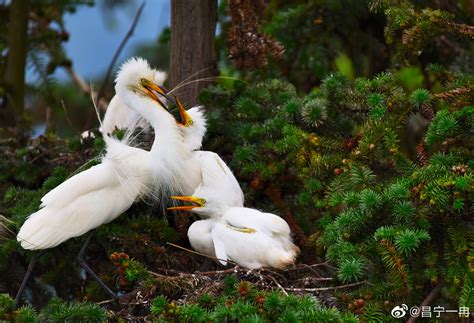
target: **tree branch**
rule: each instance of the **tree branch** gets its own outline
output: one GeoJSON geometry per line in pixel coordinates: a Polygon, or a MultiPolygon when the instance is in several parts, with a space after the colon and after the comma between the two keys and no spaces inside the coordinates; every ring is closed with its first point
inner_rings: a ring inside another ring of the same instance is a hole
{"type": "Polygon", "coordinates": [[[116,51],[113,57],[111,62],[108,67],[107,71],[102,84],[99,90],[97,97],[98,103],[102,97],[109,78],[116,61],[131,36],[132,36],[141,15],[145,5],[146,1],[143,1],[137,11],[131,26],[116,51]]]}
{"type": "MultiPolygon", "coordinates": [[[[91,88],[84,80],[73,68],[69,66],[67,68],[66,66],[64,67],[67,73],[73,82],[83,93],[89,95],[94,97],[95,93],[91,88]]],[[[108,104],[108,101],[102,98],[99,100],[97,100],[97,104],[100,108],[105,110],[108,104]]]]}
{"type": "Polygon", "coordinates": [[[368,283],[367,281],[363,281],[361,282],[360,282],[349,284],[331,287],[310,288],[284,288],[288,291],[303,292],[312,292],[321,291],[336,290],[340,289],[353,287],[368,283]]]}
{"type": "Polygon", "coordinates": [[[25,78],[25,74],[26,60],[28,48],[27,44],[28,40],[28,26],[29,0],[14,0],[10,2],[9,15],[9,20],[7,40],[8,53],[4,77],[4,82],[6,86],[7,94],[7,107],[6,111],[0,111],[0,124],[3,126],[20,125],[25,121],[24,114],[25,78]]]}
{"type": "MultiPolygon", "coordinates": [[[[440,281],[430,292],[425,298],[419,306],[420,309],[424,307],[425,306],[427,306],[436,298],[444,284],[444,282],[445,281],[441,280],[440,281]]],[[[411,316],[407,321],[407,323],[414,323],[419,318],[417,317],[411,316]]]]}

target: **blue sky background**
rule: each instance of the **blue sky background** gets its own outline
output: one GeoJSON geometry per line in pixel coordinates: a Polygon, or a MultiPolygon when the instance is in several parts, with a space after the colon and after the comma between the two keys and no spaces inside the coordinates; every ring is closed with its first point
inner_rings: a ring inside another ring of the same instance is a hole
{"type": "MultiPolygon", "coordinates": [[[[68,55],[72,59],[74,68],[87,82],[95,76],[102,75],[106,70],[117,48],[130,27],[141,1],[134,1],[129,5],[121,6],[105,13],[98,0],[94,7],[84,6],[79,6],[77,12],[65,15],[65,24],[70,36],[69,41],[64,43],[65,49],[68,55]]],[[[128,42],[118,59],[115,68],[128,57],[132,55],[137,45],[155,41],[163,29],[170,24],[170,0],[148,0],[133,35],[128,42]]],[[[67,75],[60,67],[53,75],[60,80],[69,80],[67,75]]]]}

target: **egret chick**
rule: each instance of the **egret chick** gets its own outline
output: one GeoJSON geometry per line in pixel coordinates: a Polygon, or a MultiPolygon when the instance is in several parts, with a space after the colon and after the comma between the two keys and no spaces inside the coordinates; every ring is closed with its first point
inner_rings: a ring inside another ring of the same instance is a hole
{"type": "Polygon", "coordinates": [[[231,260],[243,267],[255,269],[267,266],[282,269],[293,264],[299,252],[299,248],[292,242],[290,229],[286,221],[276,215],[269,213],[264,213],[254,209],[242,207],[230,207],[201,192],[201,195],[189,196],[174,196],[173,199],[191,202],[194,205],[181,206],[169,208],[175,210],[186,210],[197,214],[206,220],[195,221],[188,231],[188,237],[193,248],[205,254],[216,257],[224,266],[227,260],[231,260]]]}
{"type": "Polygon", "coordinates": [[[201,156],[203,165],[202,174],[203,180],[192,196],[172,196],[173,199],[193,203],[188,205],[172,207],[168,210],[182,210],[196,213],[203,219],[193,223],[188,230],[188,237],[193,248],[202,253],[218,258],[221,263],[226,266],[227,260],[231,260],[244,267],[254,269],[267,266],[277,268],[283,268],[294,263],[300,249],[292,243],[290,228],[284,220],[276,215],[269,213],[264,213],[254,209],[243,207],[243,199],[240,189],[233,180],[234,176],[225,164],[218,168],[210,166],[216,164],[211,159],[211,155],[205,154],[201,156]]]}

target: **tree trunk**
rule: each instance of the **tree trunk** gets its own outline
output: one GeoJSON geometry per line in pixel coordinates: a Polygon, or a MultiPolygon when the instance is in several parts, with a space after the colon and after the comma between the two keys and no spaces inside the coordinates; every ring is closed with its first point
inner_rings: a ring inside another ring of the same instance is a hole
{"type": "Polygon", "coordinates": [[[8,59],[5,73],[6,95],[6,110],[2,108],[0,122],[3,125],[18,125],[23,121],[24,107],[25,83],[25,73],[27,49],[28,4],[28,0],[12,0],[10,7],[8,34],[8,59]]]}
{"type": "MultiPolygon", "coordinates": [[[[181,82],[189,78],[198,79],[217,75],[216,56],[214,42],[217,14],[217,0],[171,0],[171,84],[172,88],[176,87],[181,82]]],[[[197,102],[197,95],[210,82],[194,82],[181,88],[174,93],[180,97],[180,99],[189,106],[194,106],[197,102]]]]}

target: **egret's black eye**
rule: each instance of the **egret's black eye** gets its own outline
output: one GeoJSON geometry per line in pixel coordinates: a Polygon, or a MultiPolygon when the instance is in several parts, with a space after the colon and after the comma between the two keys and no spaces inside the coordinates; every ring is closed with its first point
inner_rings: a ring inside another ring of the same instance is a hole
{"type": "Polygon", "coordinates": [[[144,84],[142,85],[147,84],[149,83],[147,79],[145,78],[141,78],[140,80],[141,84],[144,84]]]}
{"type": "Polygon", "coordinates": [[[206,204],[206,200],[204,199],[199,199],[199,204],[200,202],[201,206],[205,206],[206,204]]]}

